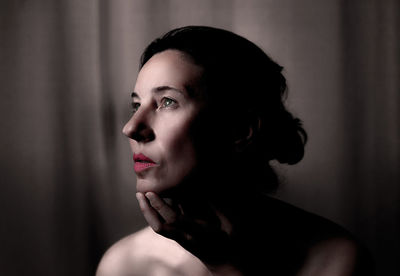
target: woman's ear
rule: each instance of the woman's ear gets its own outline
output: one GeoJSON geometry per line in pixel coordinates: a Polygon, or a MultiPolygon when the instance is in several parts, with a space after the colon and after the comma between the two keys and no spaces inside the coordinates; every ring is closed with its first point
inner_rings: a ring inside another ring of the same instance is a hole
{"type": "Polygon", "coordinates": [[[261,120],[260,116],[255,114],[249,111],[244,118],[243,116],[239,121],[239,123],[235,125],[234,138],[234,147],[237,152],[243,152],[248,146],[252,144],[259,133],[261,128],[261,120]]]}

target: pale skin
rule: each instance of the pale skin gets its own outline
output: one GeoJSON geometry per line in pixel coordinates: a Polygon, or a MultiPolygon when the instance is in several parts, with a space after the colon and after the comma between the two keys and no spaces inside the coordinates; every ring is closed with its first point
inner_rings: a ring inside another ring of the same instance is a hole
{"type": "MultiPolygon", "coordinates": [[[[199,148],[196,139],[192,134],[192,128],[202,126],[198,119],[207,102],[201,94],[203,69],[177,50],[167,50],[153,56],[140,71],[136,82],[133,97],[134,114],[122,131],[129,138],[133,153],[143,153],[155,162],[155,166],[137,173],[137,198],[141,211],[149,226],[143,230],[124,238],[111,247],[103,257],[97,271],[97,276],[140,275],[246,275],[237,264],[228,260],[218,263],[207,258],[217,249],[215,242],[230,238],[236,230],[236,221],[242,221],[243,217],[228,214],[211,200],[191,202],[189,193],[175,197],[171,190],[189,182],[187,176],[193,174],[193,169],[199,166],[204,167],[200,160],[205,147],[199,148]],[[208,210],[206,215],[198,213],[199,210],[208,210]]],[[[300,221],[307,220],[316,221],[314,226],[306,229],[299,223],[290,224],[290,227],[300,228],[308,232],[315,228],[325,229],[330,233],[319,239],[311,241],[304,237],[304,259],[294,275],[303,276],[346,276],[355,275],[355,269],[358,264],[360,251],[356,243],[349,237],[324,220],[301,210],[292,211],[295,207],[271,200],[270,204],[276,212],[281,213],[290,221],[294,217],[300,221]]],[[[225,202],[232,210],[241,209],[253,222],[254,226],[262,228],[254,232],[255,237],[248,240],[254,243],[254,252],[242,252],[246,256],[255,253],[259,258],[263,253],[263,249],[268,250],[268,239],[256,234],[270,223],[276,224],[274,219],[263,218],[262,204],[252,202],[257,198],[246,190],[240,204],[225,202]]],[[[215,171],[212,167],[202,173],[201,181],[211,178],[215,171]]],[[[217,166],[220,174],[226,174],[233,164],[217,166]]],[[[241,141],[250,137],[253,132],[250,126],[249,131],[241,141]]],[[[236,179],[254,180],[242,175],[236,179]]],[[[216,151],[222,147],[209,145],[216,151]]],[[[266,275],[269,270],[265,270],[261,275],[266,275]]],[[[214,192],[206,190],[205,195],[214,192]]],[[[256,266],[263,267],[257,262],[256,266]]]]}

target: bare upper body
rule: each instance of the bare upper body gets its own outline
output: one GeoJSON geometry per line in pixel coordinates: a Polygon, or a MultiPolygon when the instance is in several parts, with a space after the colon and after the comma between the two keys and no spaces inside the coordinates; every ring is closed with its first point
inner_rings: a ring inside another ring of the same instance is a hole
{"type": "MultiPolygon", "coordinates": [[[[287,219],[293,221],[291,215],[296,216],[295,224],[291,223],[272,227],[277,229],[282,235],[270,238],[266,237],[271,231],[267,229],[258,229],[254,230],[248,229],[243,238],[248,244],[248,248],[243,248],[240,257],[246,259],[251,268],[245,272],[237,269],[229,264],[212,271],[197,258],[174,241],[157,234],[149,226],[119,241],[108,250],[101,261],[96,276],[139,276],[143,275],[156,276],[188,275],[192,276],[219,275],[287,275],[310,276],[337,276],[368,275],[373,271],[367,271],[367,266],[363,251],[351,237],[338,226],[329,221],[284,203],[276,201],[284,210],[278,212],[292,212],[287,219]],[[285,239],[285,232],[294,233],[295,237],[285,239]],[[272,241],[273,245],[269,248],[267,243],[272,241]],[[294,261],[297,257],[298,263],[293,267],[294,261]],[[266,236],[260,236],[264,231],[266,236]],[[293,229],[285,229],[289,226],[293,229]]],[[[264,223],[262,225],[252,227],[267,227],[264,223]]]]}

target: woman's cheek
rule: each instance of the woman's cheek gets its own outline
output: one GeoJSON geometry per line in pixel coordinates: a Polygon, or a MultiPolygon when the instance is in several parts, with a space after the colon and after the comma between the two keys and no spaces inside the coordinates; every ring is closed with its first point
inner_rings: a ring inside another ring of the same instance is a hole
{"type": "Polygon", "coordinates": [[[166,186],[174,187],[178,185],[196,168],[197,164],[197,154],[196,150],[193,145],[192,140],[189,136],[183,134],[185,133],[179,133],[184,129],[180,129],[175,131],[176,136],[164,145],[165,158],[166,168],[165,167],[163,178],[165,182],[166,186]]]}

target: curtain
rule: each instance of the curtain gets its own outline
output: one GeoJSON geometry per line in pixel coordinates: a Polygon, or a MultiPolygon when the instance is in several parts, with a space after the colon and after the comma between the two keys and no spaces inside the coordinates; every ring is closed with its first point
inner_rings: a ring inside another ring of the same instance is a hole
{"type": "Polygon", "coordinates": [[[398,260],[400,256],[400,172],[400,3],[395,0],[340,1],[294,0],[203,1],[187,0],[59,0],[5,0],[0,2],[0,128],[0,165],[0,275],[92,275],[101,256],[112,243],[145,225],[135,200],[135,179],[128,142],[120,132],[129,115],[130,92],[134,84],[141,52],[152,39],[172,28],[185,25],[208,25],[231,30],[255,42],[284,67],[289,86],[288,108],[303,120],[310,137],[304,160],[296,166],[275,166],[283,181],[277,197],[337,222],[349,229],[366,245],[375,259],[377,275],[399,275],[398,260]]]}

